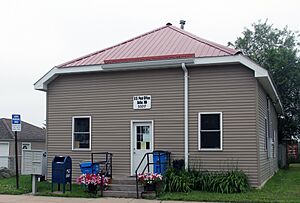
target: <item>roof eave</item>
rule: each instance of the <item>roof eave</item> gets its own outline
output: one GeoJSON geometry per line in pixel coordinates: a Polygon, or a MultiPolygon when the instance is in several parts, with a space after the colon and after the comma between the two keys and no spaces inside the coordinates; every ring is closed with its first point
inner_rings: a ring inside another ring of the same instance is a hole
{"type": "Polygon", "coordinates": [[[124,63],[108,64],[95,65],[83,66],[78,66],[65,68],[61,68],[55,67],[53,68],[34,84],[34,87],[36,90],[47,91],[48,84],[61,74],[80,73],[96,72],[105,71],[115,71],[144,69],[165,68],[170,68],[179,66],[182,63],[193,63],[194,58],[180,58],[182,59],[160,60],[151,61],[135,62],[124,63]]]}
{"type": "Polygon", "coordinates": [[[279,96],[267,70],[263,68],[259,65],[247,57],[241,54],[237,54],[239,55],[227,56],[217,57],[197,58],[194,63],[200,65],[211,65],[232,64],[242,64],[250,69],[254,71],[254,75],[257,79],[263,86],[265,90],[271,98],[275,106],[277,113],[282,115],[283,113],[283,107],[279,96]]]}
{"type": "Polygon", "coordinates": [[[34,84],[34,89],[43,91],[47,91],[48,84],[61,74],[80,73],[88,72],[101,71],[103,70],[101,65],[93,65],[89,66],[81,66],[66,68],[60,68],[54,67],[34,84]]]}
{"type": "Polygon", "coordinates": [[[233,64],[242,64],[247,67],[254,71],[254,75],[263,86],[267,92],[274,102],[277,113],[283,114],[283,110],[281,102],[274,85],[268,73],[268,71],[257,64],[247,57],[246,57],[241,54],[236,55],[212,57],[190,58],[179,59],[163,60],[150,61],[136,62],[123,63],[109,64],[96,65],[84,66],[80,66],[64,68],[59,68],[55,67],[52,69],[33,85],[36,90],[47,91],[47,87],[50,82],[54,80],[57,76],[62,74],[81,73],[108,71],[137,70],[145,69],[164,68],[169,68],[181,66],[181,63],[184,63],[192,65],[210,65],[233,64]]]}

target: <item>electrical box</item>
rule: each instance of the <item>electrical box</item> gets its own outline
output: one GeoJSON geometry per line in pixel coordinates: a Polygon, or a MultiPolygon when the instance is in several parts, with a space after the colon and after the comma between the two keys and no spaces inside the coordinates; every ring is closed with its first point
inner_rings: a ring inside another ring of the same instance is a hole
{"type": "Polygon", "coordinates": [[[28,150],[24,149],[23,151],[22,162],[22,174],[25,175],[40,175],[45,176],[47,173],[47,152],[43,150],[28,150]]]}

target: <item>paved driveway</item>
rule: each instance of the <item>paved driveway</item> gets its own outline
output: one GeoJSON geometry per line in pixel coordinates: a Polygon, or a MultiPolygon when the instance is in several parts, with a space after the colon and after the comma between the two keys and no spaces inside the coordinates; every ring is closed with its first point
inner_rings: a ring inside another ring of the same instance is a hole
{"type": "Polygon", "coordinates": [[[73,198],[53,197],[38,196],[26,195],[0,195],[0,203],[36,203],[40,202],[45,203],[186,203],[188,202],[174,201],[170,201],[150,200],[139,199],[113,198],[94,198],[96,199],[90,198],[73,198]]]}

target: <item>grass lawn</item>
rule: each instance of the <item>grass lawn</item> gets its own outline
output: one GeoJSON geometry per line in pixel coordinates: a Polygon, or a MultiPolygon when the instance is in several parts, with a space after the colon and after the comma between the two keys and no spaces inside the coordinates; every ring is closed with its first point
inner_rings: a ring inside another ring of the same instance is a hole
{"type": "Polygon", "coordinates": [[[300,164],[290,164],[289,170],[279,170],[277,174],[272,177],[265,185],[262,189],[253,189],[246,193],[230,194],[210,193],[208,192],[194,191],[190,193],[166,193],[161,195],[159,199],[166,200],[174,200],[197,201],[204,201],[241,202],[300,202],[300,164]]]}
{"type": "MultiPolygon", "coordinates": [[[[90,194],[86,192],[84,192],[84,190],[80,185],[76,184],[72,184],[72,189],[71,193],[69,190],[69,186],[68,183],[66,187],[66,191],[64,194],[61,192],[57,192],[57,184],[55,184],[54,193],[51,192],[51,183],[47,182],[43,181],[45,182],[37,182],[37,195],[46,196],[51,196],[72,197],[88,197],[86,198],[95,197],[100,197],[100,190],[97,195],[90,194]]],[[[20,176],[19,182],[19,186],[20,186],[19,190],[16,189],[16,182],[15,177],[3,179],[0,179],[0,194],[20,194],[31,193],[31,176],[20,176]]],[[[62,184],[61,186],[61,191],[62,191],[62,184]]]]}
{"type": "MultiPolygon", "coordinates": [[[[208,192],[195,191],[188,193],[166,193],[161,195],[160,198],[162,200],[174,200],[197,201],[203,201],[242,202],[300,202],[300,164],[291,164],[289,170],[279,170],[277,174],[270,180],[266,184],[262,189],[253,189],[247,193],[231,194],[210,193],[208,192]]],[[[101,194],[94,195],[84,192],[84,189],[80,185],[76,184],[72,184],[72,192],[66,191],[66,194],[58,193],[51,193],[51,183],[47,182],[37,182],[38,195],[52,196],[71,197],[99,197],[101,194]]],[[[20,189],[16,190],[15,182],[15,178],[0,179],[0,194],[23,194],[31,192],[31,176],[20,176],[20,189]]]]}

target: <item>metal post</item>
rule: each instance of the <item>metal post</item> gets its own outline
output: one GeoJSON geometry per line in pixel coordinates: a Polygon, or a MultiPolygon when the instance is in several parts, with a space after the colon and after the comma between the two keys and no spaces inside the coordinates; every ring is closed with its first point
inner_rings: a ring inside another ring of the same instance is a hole
{"type": "Polygon", "coordinates": [[[36,194],[36,188],[37,190],[36,183],[36,175],[33,174],[32,177],[32,194],[36,194]]]}
{"type": "Polygon", "coordinates": [[[112,154],[110,154],[110,175],[112,179],[112,166],[113,168],[112,161],[112,154]]]}
{"type": "Polygon", "coordinates": [[[19,189],[19,180],[18,165],[18,152],[17,137],[17,131],[15,131],[15,164],[16,168],[15,166],[16,170],[16,188],[19,189]]]}
{"type": "Polygon", "coordinates": [[[108,171],[107,169],[108,165],[108,152],[106,152],[106,157],[105,170],[106,170],[105,173],[109,172],[108,171]]]}
{"type": "Polygon", "coordinates": [[[147,164],[148,174],[150,172],[149,167],[149,154],[147,152],[147,164]]]}

